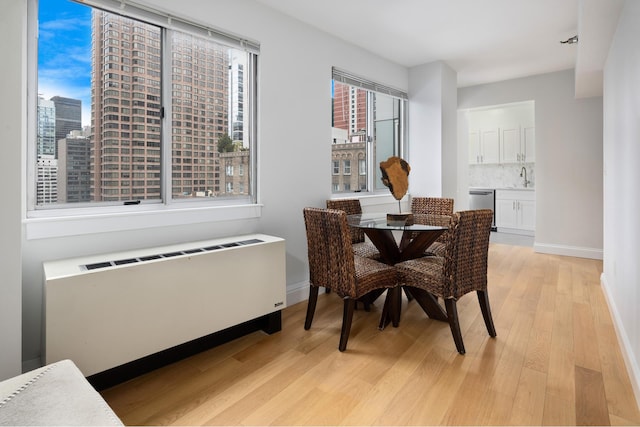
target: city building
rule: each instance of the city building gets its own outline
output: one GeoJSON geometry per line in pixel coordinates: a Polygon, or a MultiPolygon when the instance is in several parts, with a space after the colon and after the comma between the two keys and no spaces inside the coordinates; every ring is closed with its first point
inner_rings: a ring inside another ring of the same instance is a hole
{"type": "Polygon", "coordinates": [[[51,154],[44,154],[39,156],[38,154],[36,166],[36,199],[37,205],[52,204],[58,202],[58,193],[57,182],[58,168],[57,159],[51,154]]]}
{"type": "Polygon", "coordinates": [[[230,59],[229,72],[229,84],[230,90],[229,121],[231,125],[230,137],[234,141],[244,141],[244,65],[241,59],[236,55],[232,54],[230,59]]]}
{"type": "Polygon", "coordinates": [[[56,203],[57,201],[57,161],[55,157],[56,148],[55,133],[55,119],[56,109],[53,101],[38,97],[37,112],[37,141],[36,152],[37,156],[36,167],[36,200],[38,205],[56,203]]]}
{"type": "Polygon", "coordinates": [[[90,146],[89,129],[85,130],[73,130],[64,138],[58,140],[58,173],[57,177],[58,183],[57,187],[58,191],[58,203],[65,203],[87,202],[91,201],[90,194],[90,146]]]}
{"type": "Polygon", "coordinates": [[[352,86],[334,81],[333,86],[332,115],[332,193],[367,190],[366,106],[367,108],[366,91],[352,86]]]}
{"type": "MultiPolygon", "coordinates": [[[[74,130],[82,130],[81,112],[82,104],[81,100],[77,99],[68,98],[60,96],[53,96],[50,100],[54,102],[55,108],[55,139],[56,143],[61,139],[65,138],[74,130]]],[[[56,156],[57,154],[57,146],[56,148],[56,156]]]]}
{"type": "MultiPolygon", "coordinates": [[[[105,12],[93,11],[93,65],[91,129],[91,199],[97,201],[112,201],[132,199],[161,199],[161,117],[164,112],[160,99],[161,66],[160,29],[152,25],[105,12]]],[[[171,189],[173,198],[189,198],[205,195],[211,197],[227,193],[225,183],[220,182],[220,164],[217,147],[219,138],[229,134],[229,109],[234,108],[237,137],[242,138],[242,121],[243,65],[237,61],[231,62],[229,49],[205,39],[176,31],[171,31],[171,103],[164,103],[167,114],[171,113],[172,163],[171,189]],[[233,102],[228,102],[231,78],[235,85],[233,102]]]]}
{"type": "Polygon", "coordinates": [[[55,147],[56,141],[55,137],[56,123],[56,113],[55,104],[53,101],[44,99],[43,97],[38,97],[37,114],[37,125],[38,129],[37,134],[37,156],[53,156],[55,159],[55,147]]]}
{"type": "Polygon", "coordinates": [[[353,134],[366,128],[366,108],[367,106],[366,91],[343,83],[334,82],[333,87],[333,122],[332,126],[336,128],[347,130],[349,135],[353,134]]]}

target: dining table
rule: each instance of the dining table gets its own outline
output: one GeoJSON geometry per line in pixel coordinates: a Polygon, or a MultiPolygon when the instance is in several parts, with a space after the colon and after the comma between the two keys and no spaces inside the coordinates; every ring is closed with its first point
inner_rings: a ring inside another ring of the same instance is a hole
{"type": "MultiPolygon", "coordinates": [[[[348,226],[361,228],[371,242],[378,250],[380,254],[380,261],[390,265],[394,265],[400,262],[425,256],[426,249],[439,238],[448,228],[444,223],[449,223],[446,221],[426,221],[417,214],[413,216],[413,220],[405,221],[389,220],[386,213],[365,213],[359,214],[347,215],[348,226]],[[429,225],[432,222],[440,225],[429,225]]],[[[388,289],[378,329],[383,329],[390,323],[397,328],[400,319],[402,298],[401,286],[388,289]]],[[[411,295],[418,303],[430,318],[443,321],[447,321],[446,313],[433,294],[419,289],[412,289],[411,295]]]]}

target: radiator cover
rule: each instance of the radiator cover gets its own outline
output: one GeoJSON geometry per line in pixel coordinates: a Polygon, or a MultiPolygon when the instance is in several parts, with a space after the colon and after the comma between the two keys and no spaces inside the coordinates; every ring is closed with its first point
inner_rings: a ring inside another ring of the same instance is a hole
{"type": "Polygon", "coordinates": [[[65,359],[72,359],[86,377],[282,309],[286,306],[285,240],[260,233],[226,238],[47,262],[43,263],[45,283],[45,364],[65,359]]]}

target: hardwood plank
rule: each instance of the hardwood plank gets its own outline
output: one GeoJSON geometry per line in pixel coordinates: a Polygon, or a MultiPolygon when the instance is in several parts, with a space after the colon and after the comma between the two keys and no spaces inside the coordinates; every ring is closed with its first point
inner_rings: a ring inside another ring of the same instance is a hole
{"type": "Polygon", "coordinates": [[[579,425],[597,425],[606,426],[610,425],[610,421],[602,376],[600,372],[578,366],[575,367],[576,386],[576,423],[579,425]]]}
{"type": "Polygon", "coordinates": [[[542,425],[549,426],[576,426],[575,401],[575,397],[571,396],[566,398],[548,393],[545,396],[545,404],[542,425]]]}
{"type": "Polygon", "coordinates": [[[543,419],[545,399],[546,377],[546,373],[528,368],[524,368],[521,373],[509,421],[510,425],[540,425],[543,419]]]}
{"type": "Polygon", "coordinates": [[[585,368],[599,372],[601,369],[598,348],[598,339],[595,328],[590,305],[583,303],[574,303],[573,309],[574,319],[574,352],[576,365],[585,368]]]}

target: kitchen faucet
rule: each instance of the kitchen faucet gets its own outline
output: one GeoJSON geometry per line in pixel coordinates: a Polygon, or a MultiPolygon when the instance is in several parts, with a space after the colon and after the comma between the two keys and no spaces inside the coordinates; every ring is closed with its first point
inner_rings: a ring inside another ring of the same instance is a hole
{"type": "Polygon", "coordinates": [[[522,166],[524,167],[521,168],[520,177],[524,177],[524,187],[527,188],[529,183],[529,182],[527,179],[527,172],[526,167],[522,166]]]}

